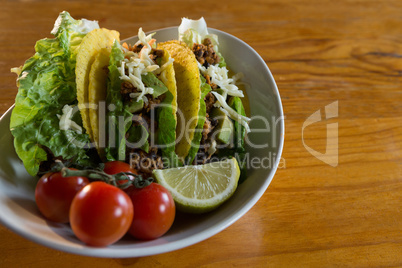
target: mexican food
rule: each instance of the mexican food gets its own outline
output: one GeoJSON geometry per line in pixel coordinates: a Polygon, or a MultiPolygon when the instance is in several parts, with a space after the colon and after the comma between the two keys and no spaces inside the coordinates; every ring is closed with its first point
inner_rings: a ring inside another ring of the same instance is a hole
{"type": "Polygon", "coordinates": [[[101,28],[96,21],[74,20],[68,12],[62,12],[56,21],[52,32],[54,39],[45,39],[38,41],[35,47],[36,53],[20,67],[12,70],[18,74],[17,81],[19,88],[14,109],[11,116],[10,129],[13,135],[16,152],[30,175],[35,176],[50,170],[56,160],[79,168],[96,167],[101,163],[106,161],[121,160],[129,162],[137,168],[140,174],[151,177],[152,169],[176,166],[178,162],[174,150],[175,146],[176,114],[176,84],[172,58],[166,50],[156,48],[155,39],[139,30],[139,41],[132,45],[124,43],[120,45],[119,32],[101,28]]]}
{"type": "Polygon", "coordinates": [[[177,209],[186,213],[206,213],[215,209],[231,198],[238,186],[246,177],[246,160],[245,138],[250,129],[245,94],[240,86],[241,73],[232,75],[220,50],[217,36],[209,33],[203,18],[197,21],[183,19],[178,31],[178,38],[158,43],[155,33],[147,34],[140,28],[136,39],[132,43],[121,41],[119,32],[99,27],[97,22],[84,19],[76,20],[67,12],[61,12],[52,31],[53,39],[44,38],[36,43],[34,56],[27,60],[23,66],[11,70],[17,74],[18,93],[10,121],[10,126],[16,152],[30,175],[38,178],[35,194],[35,200],[40,212],[50,221],[69,223],[74,233],[82,241],[90,245],[104,246],[117,241],[128,232],[139,239],[154,239],[164,234],[172,225],[177,209]],[[105,242],[99,233],[91,233],[100,226],[110,232],[110,241],[105,242]],[[113,227],[119,228],[124,220],[124,230],[115,238],[113,227]],[[115,218],[116,213],[123,217],[113,224],[108,218],[115,218]],[[110,210],[113,199],[119,203],[110,210]],[[106,219],[107,224],[97,224],[106,219]],[[124,207],[131,208],[122,213],[124,207]],[[82,229],[83,225],[92,227],[82,229]]]}
{"type": "MultiPolygon", "coordinates": [[[[244,144],[245,136],[250,129],[248,124],[250,120],[246,115],[242,99],[245,95],[241,89],[236,85],[241,77],[241,72],[229,78],[229,71],[223,56],[219,51],[219,44],[217,36],[208,33],[206,23],[203,18],[197,21],[184,18],[179,28],[179,40],[174,40],[158,44],[159,47],[166,48],[171,54],[174,59],[178,96],[178,110],[182,112],[185,123],[177,126],[176,134],[193,133],[178,141],[176,148],[177,155],[184,160],[184,164],[203,164],[229,157],[234,156],[242,163],[245,152],[244,144]]],[[[246,168],[242,166],[242,177],[244,181],[246,168]]]]}
{"type": "MultiPolygon", "coordinates": [[[[230,77],[223,55],[219,52],[219,43],[216,35],[209,34],[204,19],[196,21],[183,19],[178,32],[178,39],[158,43],[153,33],[147,35],[139,28],[138,41],[133,44],[121,43],[118,31],[100,28],[96,21],[74,20],[68,12],[62,12],[56,22],[53,31],[55,39],[44,39],[37,42],[35,55],[14,71],[18,74],[19,89],[11,119],[10,126],[17,154],[23,162],[29,174],[35,176],[50,169],[56,160],[71,164],[79,168],[98,167],[99,163],[118,160],[127,162],[143,176],[150,177],[154,169],[163,169],[188,165],[199,165],[234,157],[240,162],[245,155],[244,140],[249,128],[242,98],[245,94],[237,85],[241,73],[230,77]]],[[[245,168],[241,166],[243,179],[245,168]]]]}

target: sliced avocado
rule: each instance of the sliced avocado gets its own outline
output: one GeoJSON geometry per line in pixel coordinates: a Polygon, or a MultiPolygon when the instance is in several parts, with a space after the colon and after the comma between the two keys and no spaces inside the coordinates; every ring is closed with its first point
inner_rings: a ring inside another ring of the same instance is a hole
{"type": "Polygon", "coordinates": [[[217,141],[223,144],[227,144],[231,142],[233,137],[234,129],[232,121],[220,108],[213,108],[211,112],[210,113],[210,117],[214,119],[218,120],[218,123],[214,129],[214,136],[216,140],[217,141]]]}

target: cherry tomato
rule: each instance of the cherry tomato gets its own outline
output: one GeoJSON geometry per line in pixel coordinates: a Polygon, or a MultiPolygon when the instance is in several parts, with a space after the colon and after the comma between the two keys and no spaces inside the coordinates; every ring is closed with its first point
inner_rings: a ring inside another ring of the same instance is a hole
{"type": "Polygon", "coordinates": [[[49,220],[56,222],[65,223],[69,222],[69,212],[71,203],[76,193],[89,183],[89,180],[85,177],[62,177],[61,172],[57,172],[55,173],[47,173],[40,178],[36,186],[35,193],[36,204],[43,216],[49,220]]]}
{"type": "Polygon", "coordinates": [[[158,238],[167,232],[172,225],[175,217],[175,204],[173,198],[166,188],[156,183],[151,183],[150,185],[140,189],[134,188],[129,194],[134,206],[135,214],[129,232],[130,234],[139,239],[148,240],[158,238]]]}
{"type": "MultiPolygon", "coordinates": [[[[136,174],[138,174],[136,170],[131,167],[128,163],[120,161],[109,161],[111,162],[106,162],[104,168],[104,172],[108,174],[113,175],[122,172],[126,172],[136,174]]],[[[123,184],[128,182],[128,180],[120,180],[122,181],[118,181],[118,184],[122,185],[123,184]]],[[[129,179],[131,180],[135,179],[131,176],[129,176],[129,179]]]]}
{"type": "Polygon", "coordinates": [[[125,192],[118,188],[100,181],[90,183],[86,186],[75,196],[71,205],[70,214],[70,224],[74,233],[80,240],[89,245],[94,246],[107,246],[117,241],[126,234],[132,222],[134,212],[132,203],[129,197],[125,192]]]}

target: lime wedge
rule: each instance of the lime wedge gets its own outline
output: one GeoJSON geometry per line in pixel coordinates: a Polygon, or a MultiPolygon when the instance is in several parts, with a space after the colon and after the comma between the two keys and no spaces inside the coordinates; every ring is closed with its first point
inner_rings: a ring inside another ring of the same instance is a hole
{"type": "Polygon", "coordinates": [[[238,164],[235,158],[224,160],[203,165],[193,165],[175,168],[154,170],[153,173],[158,183],[168,189],[172,195],[178,209],[181,211],[193,213],[202,213],[210,211],[216,208],[230,198],[237,188],[240,171],[238,164]]]}

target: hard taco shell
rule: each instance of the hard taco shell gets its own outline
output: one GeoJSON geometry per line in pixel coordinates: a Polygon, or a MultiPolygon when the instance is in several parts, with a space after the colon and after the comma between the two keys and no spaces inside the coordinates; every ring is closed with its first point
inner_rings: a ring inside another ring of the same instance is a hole
{"type": "Polygon", "coordinates": [[[200,76],[196,59],[192,51],[187,47],[185,43],[175,40],[159,43],[158,48],[166,49],[174,60],[173,64],[177,89],[177,98],[178,116],[176,134],[178,141],[176,145],[176,153],[180,159],[184,159],[187,155],[191,147],[191,143],[193,139],[195,130],[198,120],[198,114],[200,107],[200,102],[201,94],[200,87],[201,83],[200,76]]]}

